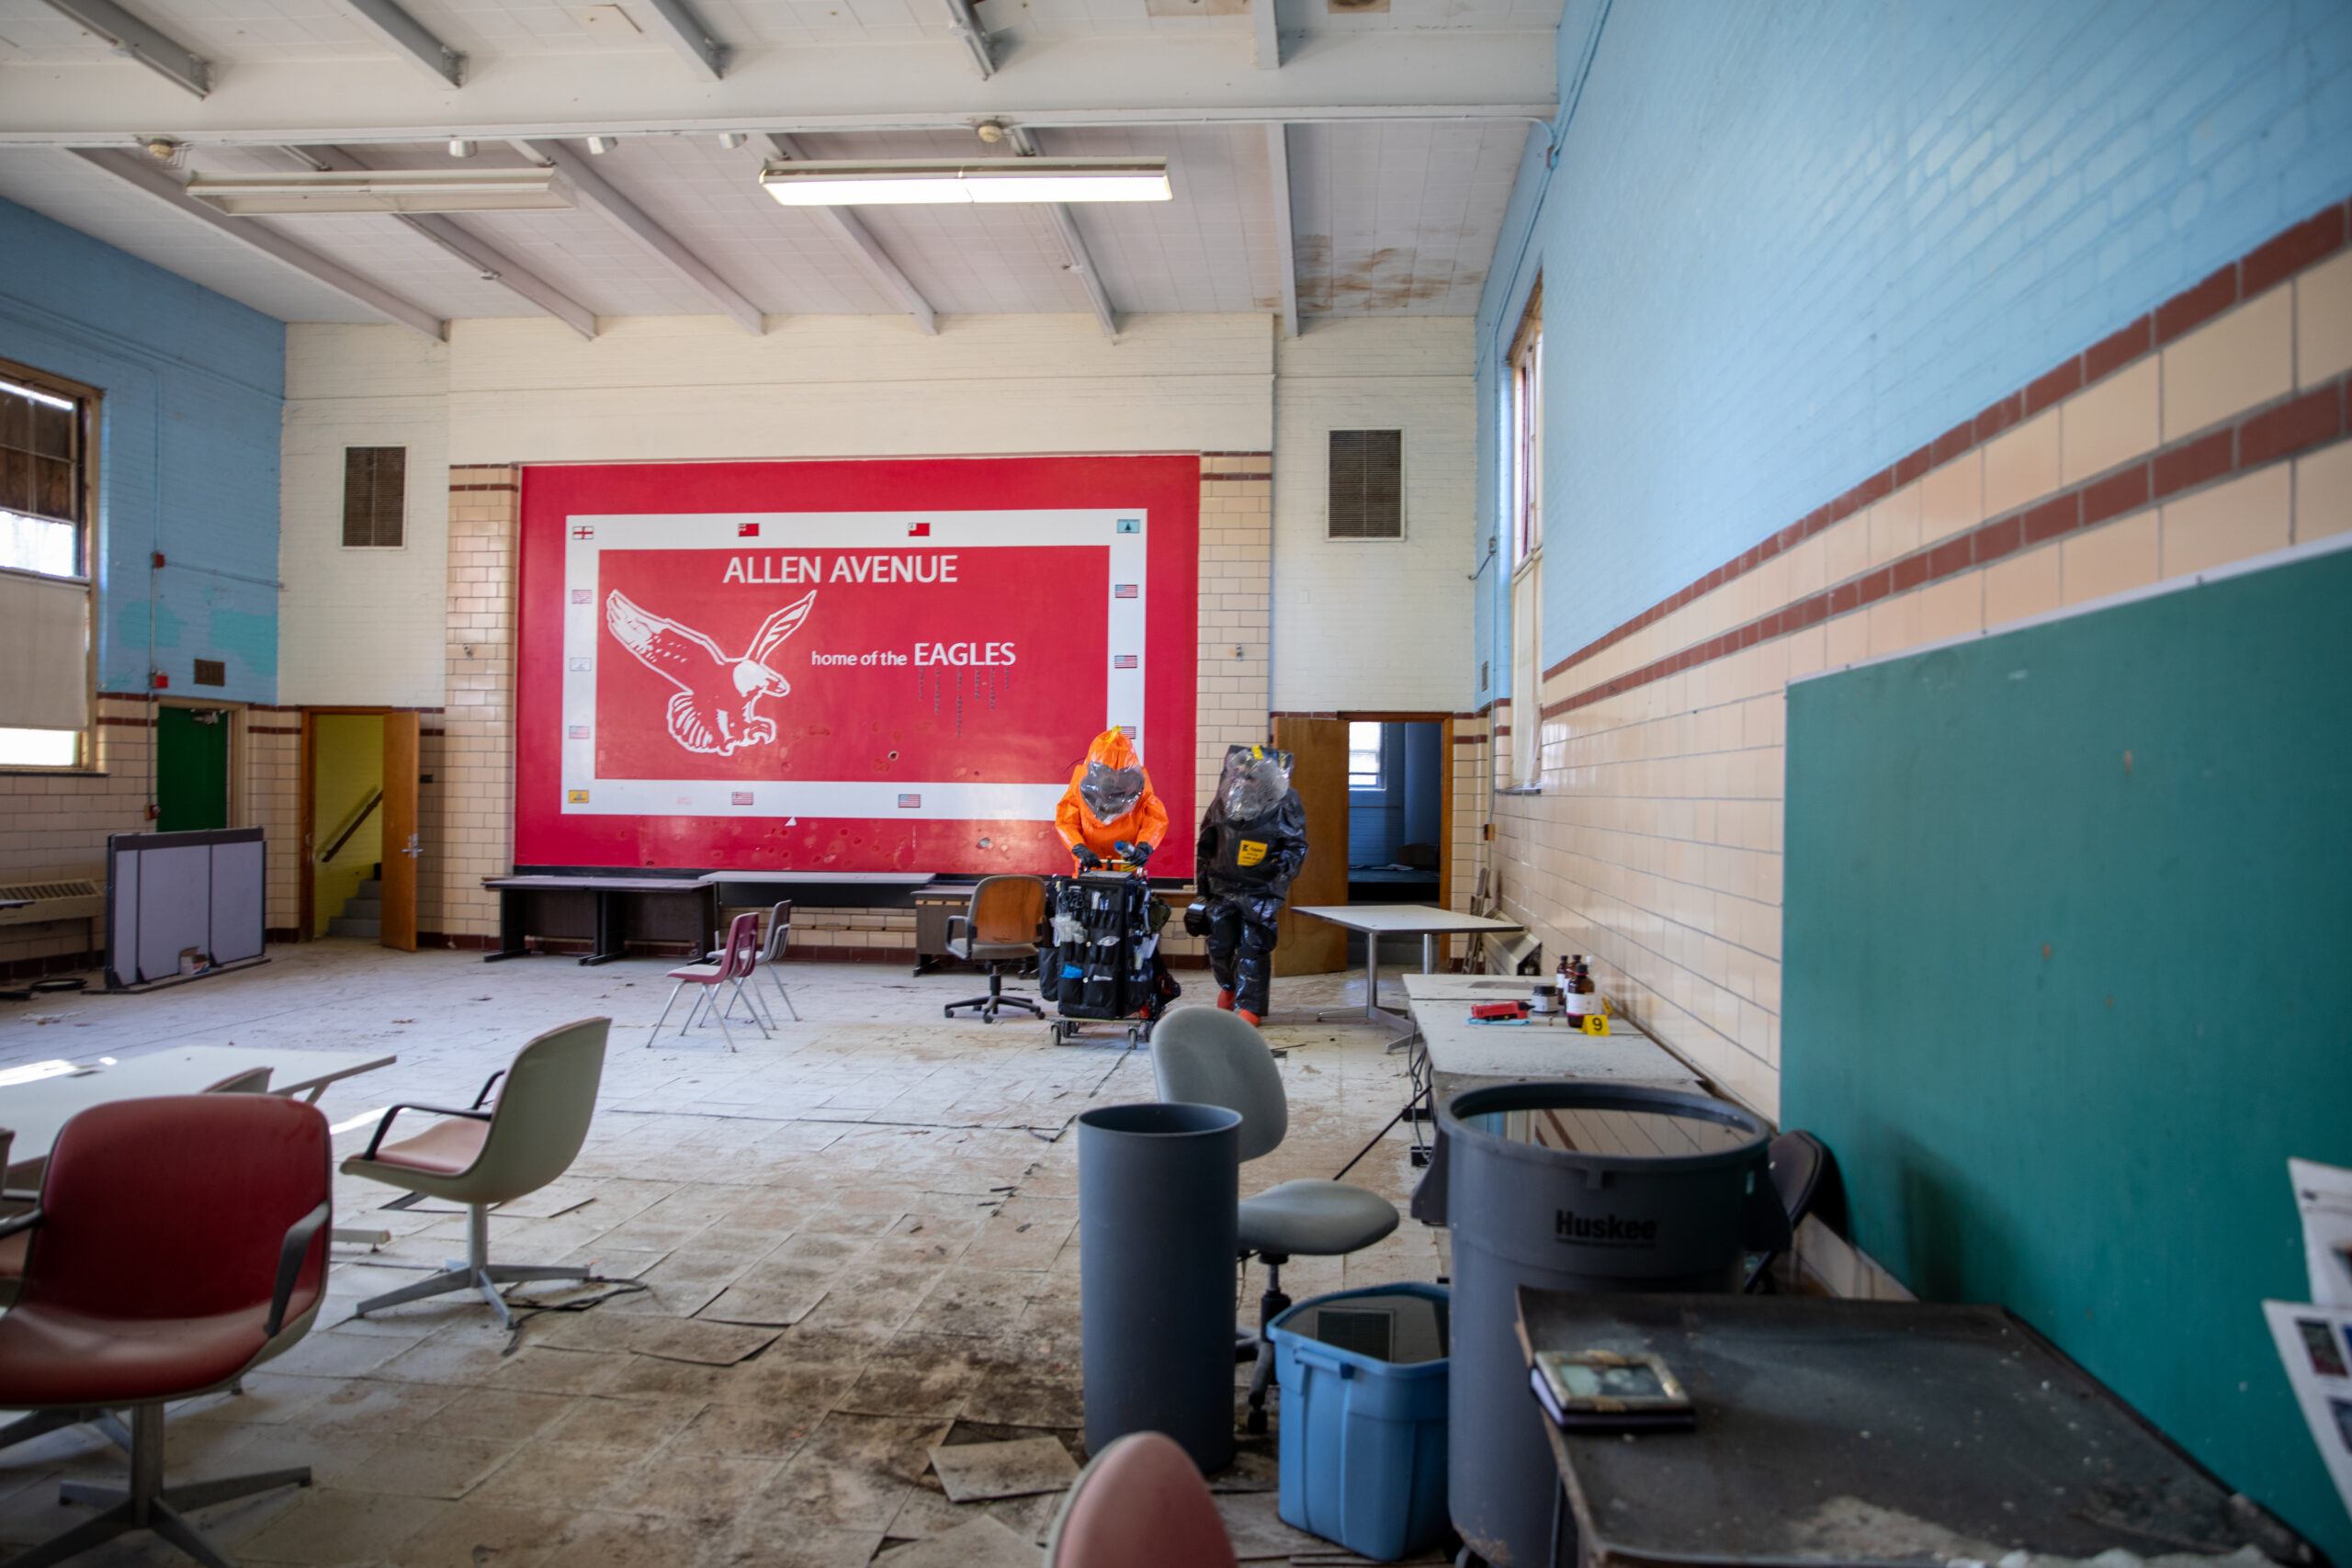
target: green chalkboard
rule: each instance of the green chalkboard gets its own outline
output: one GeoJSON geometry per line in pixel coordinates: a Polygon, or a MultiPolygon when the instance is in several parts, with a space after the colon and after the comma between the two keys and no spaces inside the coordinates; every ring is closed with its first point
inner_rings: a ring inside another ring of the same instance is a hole
{"type": "Polygon", "coordinates": [[[1782,1121],[1823,1136],[1843,1171],[1855,1241],[1924,1298],[2002,1303],[2018,1312],[2231,1483],[2279,1512],[2342,1564],[2352,1563],[2352,1532],[2289,1392],[2257,1303],[2309,1296],[2287,1156],[2352,1166],[2352,550],[2340,550],[1792,685],[1788,701],[1782,1121]]]}

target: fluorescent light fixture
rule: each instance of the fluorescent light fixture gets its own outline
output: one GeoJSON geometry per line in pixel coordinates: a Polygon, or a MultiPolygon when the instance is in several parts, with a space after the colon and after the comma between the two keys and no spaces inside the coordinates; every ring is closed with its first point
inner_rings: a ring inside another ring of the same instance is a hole
{"type": "Polygon", "coordinates": [[[771,196],[786,206],[842,206],[899,204],[1038,203],[1170,200],[1172,196],[1164,156],[1135,157],[878,161],[796,161],[766,164],[759,180],[771,196]]]}
{"type": "Polygon", "coordinates": [[[188,195],[230,216],[312,213],[423,213],[570,209],[575,205],[570,180],[551,167],[394,170],[338,170],[208,175],[198,175],[186,187],[188,195]]]}

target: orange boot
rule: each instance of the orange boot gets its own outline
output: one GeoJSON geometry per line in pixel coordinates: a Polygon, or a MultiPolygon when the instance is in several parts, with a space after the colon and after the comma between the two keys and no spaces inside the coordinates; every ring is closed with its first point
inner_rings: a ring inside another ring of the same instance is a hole
{"type": "Polygon", "coordinates": [[[1230,989],[1219,989],[1215,1004],[1217,1010],[1230,1011],[1235,1010],[1235,995],[1230,989]]]}
{"type": "Polygon", "coordinates": [[[1245,1009],[1238,1009],[1238,1013],[1240,1018],[1254,1028],[1261,1026],[1261,1015],[1245,1009]]]}

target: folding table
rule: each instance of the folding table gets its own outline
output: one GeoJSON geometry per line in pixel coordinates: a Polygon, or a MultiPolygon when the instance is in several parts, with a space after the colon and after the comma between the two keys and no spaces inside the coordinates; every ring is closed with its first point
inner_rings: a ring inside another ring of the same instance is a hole
{"type": "Polygon", "coordinates": [[[1517,923],[1422,905],[1404,904],[1363,904],[1340,906],[1294,907],[1293,912],[1363,934],[1366,940],[1366,1021],[1409,1024],[1409,1021],[1383,1009],[1378,1004],[1379,946],[1382,936],[1419,936],[1422,942],[1422,972],[1429,975],[1436,970],[1435,938],[1441,935],[1515,932],[1524,929],[1517,923]]]}

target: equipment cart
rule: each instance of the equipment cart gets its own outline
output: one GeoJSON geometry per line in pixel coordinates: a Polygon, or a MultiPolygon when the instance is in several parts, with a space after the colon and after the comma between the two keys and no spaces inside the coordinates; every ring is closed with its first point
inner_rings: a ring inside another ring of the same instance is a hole
{"type": "Polygon", "coordinates": [[[1047,878],[1047,940],[1039,949],[1038,993],[1054,1004],[1059,1016],[1048,1023],[1057,1046],[1079,1038],[1086,1021],[1125,1022],[1128,1045],[1145,1043],[1176,988],[1171,982],[1162,987],[1163,966],[1155,961],[1161,927],[1169,918],[1166,907],[1153,897],[1147,878],[1138,871],[1105,871],[1047,878]]]}

